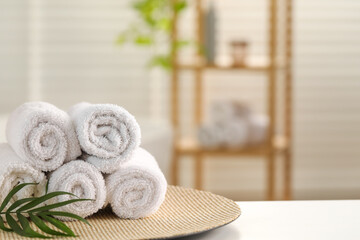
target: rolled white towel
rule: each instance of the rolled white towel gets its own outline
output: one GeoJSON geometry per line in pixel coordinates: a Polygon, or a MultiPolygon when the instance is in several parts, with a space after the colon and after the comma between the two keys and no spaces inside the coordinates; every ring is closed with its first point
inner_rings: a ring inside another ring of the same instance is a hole
{"type": "Polygon", "coordinates": [[[90,156],[86,158],[86,161],[94,165],[103,173],[113,173],[120,165],[128,160],[133,152],[140,144],[141,137],[140,128],[134,117],[127,111],[123,108],[119,106],[111,104],[91,104],[83,102],[75,105],[70,109],[69,113],[75,125],[77,135],[82,149],[90,156]]]}
{"type": "Polygon", "coordinates": [[[249,140],[250,145],[257,145],[265,142],[266,141],[268,128],[269,120],[267,116],[259,114],[252,114],[249,120],[250,125],[249,140]]]}
{"type": "MultiPolygon", "coordinates": [[[[106,199],[106,188],[104,179],[102,175],[93,165],[81,160],[75,160],[65,164],[50,174],[48,189],[49,192],[60,191],[66,191],[74,194],[80,198],[93,199],[93,201],[83,201],[74,203],[58,208],[59,211],[64,211],[73,213],[85,218],[95,213],[104,206],[106,199]]],[[[60,201],[66,201],[74,198],[73,196],[67,195],[63,195],[56,197],[55,202],[60,201]]],[[[70,220],[69,218],[63,217],[57,217],[62,220],[70,220]]]]}
{"type": "Polygon", "coordinates": [[[67,113],[48,103],[42,102],[29,102],[23,104],[13,111],[8,120],[6,128],[6,136],[8,142],[20,158],[34,167],[43,171],[51,171],[61,166],[65,162],[76,158],[82,153],[70,118],[67,113]]]}
{"type": "Polygon", "coordinates": [[[8,144],[2,143],[0,146],[0,200],[1,203],[7,195],[11,190],[14,187],[18,184],[25,183],[38,183],[38,185],[30,185],[23,188],[23,189],[16,193],[12,200],[9,202],[11,203],[19,199],[33,197],[41,196],[45,191],[46,179],[45,175],[41,171],[34,168],[30,165],[22,161],[16,154],[8,144]]]}
{"type": "Polygon", "coordinates": [[[106,177],[106,183],[108,191],[108,201],[110,204],[114,213],[122,218],[136,219],[146,217],[156,212],[164,200],[167,187],[167,182],[156,161],[152,155],[142,148],[138,148],[133,155],[130,161],[123,165],[115,172],[106,177]]]}

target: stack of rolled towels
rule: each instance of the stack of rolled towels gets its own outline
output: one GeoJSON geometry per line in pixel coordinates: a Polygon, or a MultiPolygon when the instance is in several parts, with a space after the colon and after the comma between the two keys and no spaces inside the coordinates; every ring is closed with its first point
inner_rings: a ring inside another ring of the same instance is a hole
{"type": "Polygon", "coordinates": [[[268,119],[266,116],[260,114],[254,113],[246,103],[237,101],[227,100],[217,101],[211,104],[210,109],[210,121],[199,128],[198,133],[198,138],[199,142],[203,147],[211,149],[218,148],[236,148],[238,149],[260,145],[267,139],[268,119]]]}
{"type": "MultiPolygon", "coordinates": [[[[2,201],[10,190],[19,183],[35,182],[40,184],[27,186],[15,195],[12,201],[23,198],[40,196],[44,194],[46,182],[48,181],[48,192],[63,191],[72,193],[81,198],[92,199],[92,201],[77,202],[59,208],[58,210],[70,212],[86,218],[109,204],[117,217],[135,219],[146,217],[156,212],[164,200],[167,187],[167,182],[154,157],[144,149],[140,147],[141,139],[141,131],[136,119],[125,109],[119,106],[111,104],[101,104],[79,103],[66,112],[49,103],[43,102],[29,102],[23,104],[13,111],[8,120],[6,131],[7,143],[0,144],[0,201],[2,201]]],[[[62,195],[50,202],[65,201],[75,197],[69,195],[62,195]]],[[[58,217],[62,220],[70,220],[65,217],[58,217]]]]}

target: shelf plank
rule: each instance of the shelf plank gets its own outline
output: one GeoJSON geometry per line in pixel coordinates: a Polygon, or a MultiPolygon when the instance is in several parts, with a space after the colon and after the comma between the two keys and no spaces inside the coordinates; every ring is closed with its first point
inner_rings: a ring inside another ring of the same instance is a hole
{"type": "Polygon", "coordinates": [[[212,65],[208,65],[190,64],[179,64],[178,67],[179,69],[190,70],[196,70],[202,68],[200,69],[209,70],[214,70],[233,71],[235,70],[240,71],[261,71],[259,72],[267,71],[269,70],[269,66],[265,65],[251,66],[236,66],[228,65],[230,66],[212,65]]]}
{"type": "Polygon", "coordinates": [[[233,65],[226,66],[212,65],[208,65],[204,68],[211,70],[236,70],[253,71],[265,71],[269,70],[269,66],[265,65],[261,65],[255,66],[256,65],[250,66],[252,65],[244,66],[231,66],[233,65]]]}
{"type": "MultiPolygon", "coordinates": [[[[183,139],[178,141],[176,145],[176,151],[181,155],[190,155],[201,154],[209,156],[265,156],[268,152],[268,147],[264,144],[249,147],[245,148],[215,148],[211,149],[202,147],[196,140],[192,139],[183,139]]],[[[287,149],[287,142],[283,136],[276,136],[273,142],[275,151],[281,152],[287,149]]]]}

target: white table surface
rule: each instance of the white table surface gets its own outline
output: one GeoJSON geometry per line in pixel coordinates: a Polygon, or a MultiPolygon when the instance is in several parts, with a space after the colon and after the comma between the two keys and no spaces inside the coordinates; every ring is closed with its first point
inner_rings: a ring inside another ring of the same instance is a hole
{"type": "Polygon", "coordinates": [[[182,240],[205,239],[210,240],[214,239],[225,240],[323,240],[360,240],[360,200],[331,200],[327,201],[285,201],[263,202],[237,202],[243,212],[237,220],[230,224],[220,228],[204,233],[189,237],[180,238],[182,240]]]}

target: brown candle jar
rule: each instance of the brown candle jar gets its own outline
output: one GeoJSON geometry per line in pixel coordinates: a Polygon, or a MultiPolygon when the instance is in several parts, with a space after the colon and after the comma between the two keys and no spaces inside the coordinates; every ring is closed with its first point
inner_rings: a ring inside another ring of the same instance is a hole
{"type": "Polygon", "coordinates": [[[233,65],[242,67],[246,65],[246,61],[248,48],[248,42],[246,41],[233,41],[231,42],[233,61],[233,65]]]}

